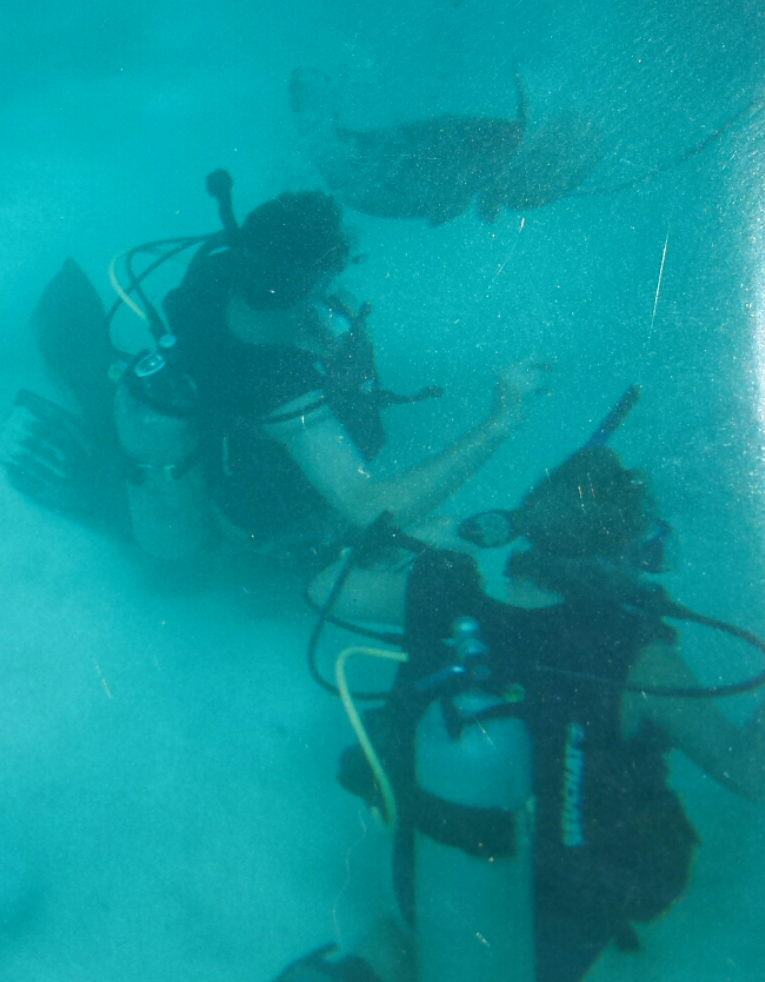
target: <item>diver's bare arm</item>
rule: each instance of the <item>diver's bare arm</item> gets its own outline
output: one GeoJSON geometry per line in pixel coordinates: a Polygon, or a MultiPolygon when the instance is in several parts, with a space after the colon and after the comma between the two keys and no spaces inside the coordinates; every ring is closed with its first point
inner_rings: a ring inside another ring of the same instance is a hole
{"type": "Polygon", "coordinates": [[[287,444],[291,454],[313,485],[349,522],[358,527],[366,527],[384,511],[388,511],[398,525],[403,527],[425,515],[444,501],[474,474],[504,442],[510,431],[502,422],[489,421],[458,440],[417,467],[391,479],[375,479],[356,451],[344,430],[334,418],[329,418],[289,440],[287,444]]]}
{"type": "Polygon", "coordinates": [[[386,510],[402,528],[426,515],[462,486],[502,445],[520,421],[524,396],[538,389],[539,375],[536,368],[529,375],[529,369],[514,367],[499,376],[492,409],[484,422],[415,468],[391,479],[375,479],[353,446],[345,430],[328,411],[319,411],[299,421],[267,427],[270,436],[283,442],[312,484],[341,514],[357,527],[366,527],[386,510]]]}
{"type": "MultiPolygon", "coordinates": [[[[682,751],[710,776],[732,790],[752,800],[765,801],[765,706],[761,706],[752,719],[745,726],[738,726],[725,716],[713,700],[641,695],[637,693],[626,693],[623,706],[627,714],[635,713],[656,723],[674,747],[682,751]]],[[[675,649],[666,645],[652,645],[645,650],[632,669],[631,680],[647,684],[671,687],[695,686],[699,684],[687,664],[675,649]]]]}

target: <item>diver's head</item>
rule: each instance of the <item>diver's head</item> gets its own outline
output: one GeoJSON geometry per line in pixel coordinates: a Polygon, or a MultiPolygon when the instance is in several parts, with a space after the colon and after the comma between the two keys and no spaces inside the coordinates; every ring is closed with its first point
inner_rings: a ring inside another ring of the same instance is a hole
{"type": "Polygon", "coordinates": [[[616,587],[637,580],[642,573],[663,571],[663,544],[670,527],[658,518],[655,503],[645,475],[640,471],[626,468],[613,450],[606,446],[584,446],[532,487],[512,514],[513,535],[526,542],[527,549],[511,549],[505,567],[506,576],[528,578],[540,586],[567,594],[580,587],[616,587]]]}
{"type": "Polygon", "coordinates": [[[641,472],[625,468],[614,451],[607,446],[596,447],[584,446],[529,490],[513,514],[514,534],[527,538],[533,547],[543,553],[580,558],[598,555],[623,559],[635,542],[640,540],[651,528],[655,510],[645,477],[641,472]]]}
{"type": "Polygon", "coordinates": [[[348,263],[350,243],[342,227],[341,210],[335,199],[319,191],[286,192],[256,208],[242,223],[231,249],[233,266],[232,288],[246,304],[255,310],[275,310],[291,308],[310,297],[320,284],[341,272],[348,263]]]}
{"type": "Polygon", "coordinates": [[[670,526],[660,519],[644,473],[624,467],[616,453],[607,446],[587,444],[531,488],[514,511],[485,511],[463,522],[458,533],[464,539],[484,548],[511,544],[504,566],[504,575],[510,581],[527,580],[542,589],[565,595],[584,590],[616,593],[633,588],[642,574],[664,572],[664,546],[670,526]]]}

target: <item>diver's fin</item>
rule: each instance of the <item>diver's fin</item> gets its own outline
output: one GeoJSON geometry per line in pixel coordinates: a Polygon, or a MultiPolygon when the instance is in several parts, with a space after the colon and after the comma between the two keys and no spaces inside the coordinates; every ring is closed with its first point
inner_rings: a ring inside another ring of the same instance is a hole
{"type": "Polygon", "coordinates": [[[122,520],[120,495],[114,480],[114,455],[104,443],[98,446],[96,455],[89,433],[80,418],[62,407],[28,390],[22,389],[17,393],[13,407],[0,432],[0,464],[5,468],[10,483],[20,492],[52,510],[118,527],[122,520]]]}
{"type": "Polygon", "coordinates": [[[80,420],[67,410],[30,391],[22,389],[17,394],[13,408],[3,428],[0,450],[0,461],[6,469],[10,481],[18,490],[48,507],[68,512],[79,509],[85,502],[84,489],[89,485],[91,452],[80,420]]]}
{"type": "Polygon", "coordinates": [[[110,425],[112,416],[113,387],[108,377],[108,370],[115,357],[109,339],[104,309],[96,291],[81,268],[71,259],[67,259],[59,272],[46,287],[32,316],[31,326],[47,367],[57,382],[65,384],[80,403],[88,425],[95,433],[110,425]]]}

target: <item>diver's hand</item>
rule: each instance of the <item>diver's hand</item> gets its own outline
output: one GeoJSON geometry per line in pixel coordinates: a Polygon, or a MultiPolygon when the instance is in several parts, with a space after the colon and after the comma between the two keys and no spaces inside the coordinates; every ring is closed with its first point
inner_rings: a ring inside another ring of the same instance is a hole
{"type": "Polygon", "coordinates": [[[489,416],[489,422],[494,425],[507,428],[508,432],[517,424],[521,417],[523,405],[530,396],[542,394],[549,392],[548,377],[552,366],[548,364],[528,360],[507,366],[497,373],[491,410],[489,416]]]}

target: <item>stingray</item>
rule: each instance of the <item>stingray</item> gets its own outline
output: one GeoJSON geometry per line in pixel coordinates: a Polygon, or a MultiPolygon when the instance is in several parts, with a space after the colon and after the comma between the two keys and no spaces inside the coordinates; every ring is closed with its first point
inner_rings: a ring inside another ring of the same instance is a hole
{"type": "Polygon", "coordinates": [[[290,78],[290,102],[304,148],[328,186],[349,207],[378,217],[424,219],[433,225],[443,224],[468,210],[475,201],[479,217],[493,222],[504,208],[515,210],[540,207],[568,194],[590,175],[598,160],[597,140],[580,138],[586,128],[573,118],[560,118],[529,133],[526,99],[519,75],[514,76],[517,115],[513,118],[446,115],[367,130],[352,129],[342,125],[335,112],[332,79],[317,70],[298,68],[290,78]],[[580,137],[572,142],[569,138],[573,133],[580,137]]]}

